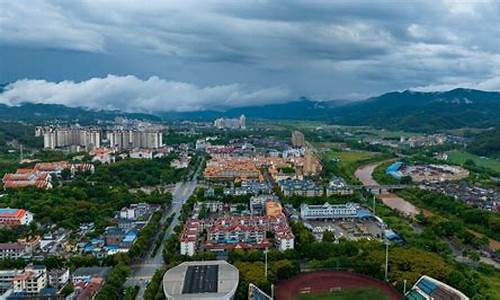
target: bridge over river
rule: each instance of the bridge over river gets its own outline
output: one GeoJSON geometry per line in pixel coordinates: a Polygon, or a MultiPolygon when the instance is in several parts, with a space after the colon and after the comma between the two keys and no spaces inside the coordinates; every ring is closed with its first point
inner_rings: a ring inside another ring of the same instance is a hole
{"type": "Polygon", "coordinates": [[[360,180],[363,185],[357,187],[363,188],[371,192],[380,196],[378,196],[384,204],[393,209],[400,212],[405,215],[413,217],[419,213],[419,209],[409,202],[393,193],[391,192],[393,191],[410,187],[410,185],[380,185],[373,179],[372,174],[376,167],[384,163],[388,162],[393,160],[387,160],[366,165],[359,168],[355,171],[355,176],[360,180]]]}

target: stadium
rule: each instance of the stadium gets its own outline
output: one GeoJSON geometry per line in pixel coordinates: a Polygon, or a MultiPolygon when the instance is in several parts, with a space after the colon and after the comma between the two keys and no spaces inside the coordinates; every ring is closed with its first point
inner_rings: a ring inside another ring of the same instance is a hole
{"type": "Polygon", "coordinates": [[[399,300],[403,299],[402,295],[396,290],[382,281],[360,274],[342,271],[315,271],[317,272],[302,273],[288,280],[278,282],[276,289],[276,300],[300,300],[319,299],[323,300],[346,299],[370,299],[375,297],[378,299],[399,300]]]}

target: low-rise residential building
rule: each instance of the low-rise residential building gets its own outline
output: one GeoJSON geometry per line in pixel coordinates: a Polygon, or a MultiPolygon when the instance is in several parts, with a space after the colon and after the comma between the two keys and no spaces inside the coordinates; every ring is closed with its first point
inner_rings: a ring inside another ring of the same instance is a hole
{"type": "Polygon", "coordinates": [[[188,219],[184,225],[184,227],[180,237],[180,251],[181,255],[185,255],[192,256],[194,255],[197,247],[198,237],[199,232],[201,229],[201,225],[199,221],[195,219],[188,219]]]}
{"type": "Polygon", "coordinates": [[[71,295],[72,299],[79,300],[90,300],[95,299],[97,294],[104,284],[104,278],[99,276],[92,276],[89,281],[76,283],[74,293],[71,295]]]}
{"type": "Polygon", "coordinates": [[[95,172],[95,167],[93,164],[85,163],[81,163],[79,164],[71,164],[70,169],[71,173],[73,176],[78,173],[83,173],[88,172],[92,174],[95,172]]]}
{"type": "Polygon", "coordinates": [[[278,182],[278,185],[283,194],[288,197],[297,195],[298,196],[312,197],[323,196],[323,189],[315,184],[313,180],[307,179],[302,180],[294,179],[289,179],[287,180],[282,180],[278,182]]]}
{"type": "Polygon", "coordinates": [[[342,177],[334,176],[330,179],[328,187],[326,189],[326,194],[328,197],[334,195],[341,195],[339,196],[351,195],[353,194],[353,190],[348,184],[342,177]]]}
{"type": "Polygon", "coordinates": [[[270,186],[267,182],[251,181],[242,181],[240,186],[233,186],[228,188],[224,188],[223,193],[226,195],[231,195],[235,196],[242,195],[250,195],[269,194],[272,192],[272,188],[270,186]]]}
{"type": "Polygon", "coordinates": [[[49,285],[57,290],[59,290],[63,287],[69,282],[70,278],[70,274],[69,269],[53,269],[48,272],[48,281],[49,285]]]}
{"type": "Polygon", "coordinates": [[[73,273],[71,277],[72,277],[72,282],[75,286],[76,285],[83,282],[83,283],[87,283],[91,281],[94,277],[106,278],[107,274],[111,271],[111,267],[80,267],[82,268],[77,268],[73,273]]]}
{"type": "Polygon", "coordinates": [[[153,153],[151,150],[147,149],[137,149],[136,150],[132,150],[129,154],[130,158],[141,159],[153,159],[153,153]]]}
{"type": "Polygon", "coordinates": [[[120,210],[120,218],[123,219],[133,220],[133,221],[146,218],[147,217],[153,213],[157,208],[156,206],[153,206],[146,203],[139,203],[135,204],[131,204],[129,207],[125,207],[120,210]]]}
{"type": "Polygon", "coordinates": [[[107,227],[102,235],[96,238],[90,240],[84,239],[77,245],[81,252],[81,253],[94,255],[100,258],[109,255],[128,252],[137,239],[140,231],[148,224],[154,212],[158,210],[161,206],[145,203],[140,203],[136,204],[132,204],[128,207],[123,208],[117,212],[114,219],[114,225],[107,227]]]}
{"type": "Polygon", "coordinates": [[[51,179],[52,179],[51,175],[47,173],[25,172],[23,169],[21,172],[12,174],[13,173],[7,173],[3,176],[2,180],[4,189],[12,189],[30,187],[34,187],[40,189],[51,189],[52,187],[51,179]]]}
{"type": "Polygon", "coordinates": [[[251,197],[249,202],[250,214],[253,215],[264,215],[266,212],[266,203],[269,201],[277,202],[278,201],[278,197],[274,195],[260,195],[256,196],[251,197]]]}
{"type": "Polygon", "coordinates": [[[225,216],[217,218],[200,220],[194,219],[189,219],[185,224],[181,233],[180,244],[181,254],[190,256],[194,255],[200,246],[205,250],[217,252],[235,249],[265,249],[273,246],[272,242],[267,236],[267,232],[273,232],[274,236],[274,246],[281,251],[294,248],[294,237],[285,215],[282,213],[276,216],[225,216]],[[201,231],[206,233],[206,241],[199,240],[201,231]]]}
{"type": "Polygon", "coordinates": [[[0,295],[4,294],[8,290],[12,289],[12,282],[15,277],[20,273],[23,271],[21,270],[0,270],[0,295]]]}
{"type": "Polygon", "coordinates": [[[15,276],[12,282],[14,292],[24,292],[30,294],[38,294],[41,290],[47,286],[47,270],[45,266],[39,265],[35,265],[33,266],[29,266],[15,276]]]}
{"type": "Polygon", "coordinates": [[[213,158],[208,161],[204,173],[205,178],[212,180],[230,180],[228,181],[237,180],[257,180],[262,181],[263,179],[262,175],[260,171],[253,160],[249,158],[237,157],[229,157],[221,159],[213,158]]]}
{"type": "Polygon", "coordinates": [[[27,254],[27,248],[25,244],[19,243],[0,243],[0,259],[16,259],[21,258],[27,254]]]}
{"type": "Polygon", "coordinates": [[[23,209],[5,208],[0,208],[0,225],[14,226],[21,225],[29,225],[33,220],[33,214],[23,209]]]}
{"type": "Polygon", "coordinates": [[[283,213],[283,209],[279,201],[270,200],[265,203],[265,208],[266,216],[273,217],[277,217],[283,213]]]}
{"type": "Polygon", "coordinates": [[[176,169],[179,169],[188,168],[189,165],[191,161],[191,157],[186,155],[183,155],[177,159],[175,159],[170,162],[170,166],[176,169]]]}
{"type": "Polygon", "coordinates": [[[113,156],[114,151],[112,149],[104,148],[98,148],[93,151],[94,158],[93,156],[92,161],[93,162],[97,161],[103,164],[107,164],[114,163],[116,159],[114,155],[113,156]]]}

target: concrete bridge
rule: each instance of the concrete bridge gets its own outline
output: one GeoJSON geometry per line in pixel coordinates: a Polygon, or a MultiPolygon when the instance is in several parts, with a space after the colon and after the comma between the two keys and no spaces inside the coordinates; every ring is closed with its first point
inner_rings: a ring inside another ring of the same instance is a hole
{"type": "Polygon", "coordinates": [[[391,192],[398,190],[401,190],[412,187],[414,186],[412,185],[394,184],[396,185],[355,185],[351,186],[352,189],[359,190],[365,190],[373,194],[381,194],[391,192]]]}

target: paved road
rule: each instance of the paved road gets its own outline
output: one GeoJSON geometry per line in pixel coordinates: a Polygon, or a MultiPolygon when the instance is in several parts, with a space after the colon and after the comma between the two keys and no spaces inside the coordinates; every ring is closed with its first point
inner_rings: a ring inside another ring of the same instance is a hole
{"type": "MultiPolygon", "coordinates": [[[[136,299],[143,299],[143,297],[147,284],[157,270],[162,267],[164,263],[162,254],[165,243],[162,243],[160,247],[154,256],[151,255],[152,248],[144,260],[139,264],[131,266],[131,276],[126,280],[125,287],[138,285],[140,289],[136,299]]],[[[173,232],[175,227],[179,224],[179,219],[178,219],[181,208],[194,191],[197,185],[197,175],[199,174],[202,163],[200,163],[195,172],[192,173],[189,181],[181,182],[177,183],[174,191],[172,194],[172,204],[164,214],[161,224],[165,222],[167,218],[173,215],[175,216],[166,231],[163,237],[161,237],[163,241],[167,240],[173,232]]]]}

